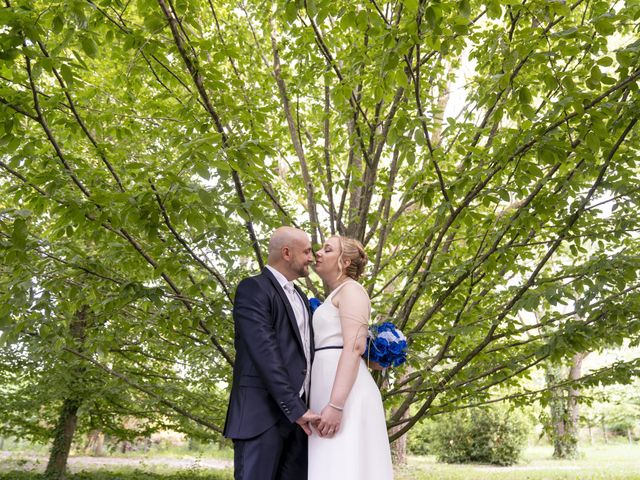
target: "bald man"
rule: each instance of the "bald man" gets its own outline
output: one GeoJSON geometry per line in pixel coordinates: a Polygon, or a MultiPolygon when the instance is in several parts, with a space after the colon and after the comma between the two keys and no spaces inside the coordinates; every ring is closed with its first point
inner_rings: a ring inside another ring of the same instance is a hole
{"type": "Polygon", "coordinates": [[[319,420],[319,416],[307,408],[307,402],[313,346],[313,338],[307,297],[292,281],[308,276],[313,254],[309,237],[305,232],[291,227],[280,227],[272,235],[269,244],[268,264],[259,275],[242,280],[237,288],[233,310],[236,354],[233,379],[224,435],[234,441],[234,475],[236,480],[305,480],[307,476],[307,435],[311,434],[310,424],[319,420]]]}

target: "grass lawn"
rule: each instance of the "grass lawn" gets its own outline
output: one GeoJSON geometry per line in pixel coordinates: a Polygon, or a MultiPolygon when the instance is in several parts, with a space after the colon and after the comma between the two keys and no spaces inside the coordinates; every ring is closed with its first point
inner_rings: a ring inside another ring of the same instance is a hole
{"type": "MultiPolygon", "coordinates": [[[[585,446],[581,448],[582,458],[570,461],[552,460],[552,447],[532,447],[526,450],[522,460],[518,465],[507,467],[498,467],[486,465],[450,465],[438,463],[430,456],[410,457],[407,466],[398,470],[395,480],[640,480],[640,445],[613,445],[585,446]]],[[[209,466],[215,460],[204,453],[195,464],[185,467],[173,456],[156,455],[143,459],[138,456],[132,456],[128,459],[138,458],[142,462],[135,465],[122,465],[117,463],[127,459],[121,456],[96,458],[97,463],[71,463],[69,480],[231,480],[233,476],[230,468],[216,469],[209,466]]],[[[0,460],[0,480],[41,480],[46,459],[22,457],[14,453],[0,460]]],[[[216,452],[216,457],[226,457],[229,453],[216,452]]],[[[326,479],[331,480],[349,480],[345,479],[326,479]]]]}
{"type": "Polygon", "coordinates": [[[526,450],[520,463],[510,467],[499,467],[484,465],[450,465],[438,463],[431,456],[409,457],[408,466],[398,472],[396,480],[571,480],[640,480],[640,445],[635,445],[606,445],[581,447],[582,458],[575,460],[555,460],[551,458],[552,448],[548,446],[542,447],[531,447],[526,450]]]}
{"type": "MultiPolygon", "coordinates": [[[[216,471],[202,472],[185,470],[185,471],[169,473],[152,473],[135,469],[123,469],[115,471],[106,470],[85,471],[71,474],[67,476],[67,480],[233,480],[232,472],[228,471],[216,471]]],[[[44,476],[40,473],[15,471],[0,473],[0,480],[44,480],[44,476]]]]}

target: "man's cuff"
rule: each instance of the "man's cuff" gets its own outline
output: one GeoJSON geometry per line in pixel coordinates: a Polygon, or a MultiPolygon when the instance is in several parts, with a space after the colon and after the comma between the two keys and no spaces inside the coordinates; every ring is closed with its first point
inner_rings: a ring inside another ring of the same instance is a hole
{"type": "Polygon", "coordinates": [[[284,414],[291,423],[295,422],[306,413],[307,409],[305,404],[300,397],[296,395],[296,396],[287,400],[282,400],[278,402],[278,404],[284,414]]]}

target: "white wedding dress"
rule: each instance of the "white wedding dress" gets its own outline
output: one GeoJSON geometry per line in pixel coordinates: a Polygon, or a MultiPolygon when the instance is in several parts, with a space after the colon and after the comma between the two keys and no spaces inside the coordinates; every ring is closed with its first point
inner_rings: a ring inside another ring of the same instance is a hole
{"type": "MultiPolygon", "coordinates": [[[[309,470],[308,480],[393,480],[393,471],[384,410],[379,390],[363,360],[361,359],[357,377],[345,404],[340,429],[333,438],[321,438],[316,431],[309,438],[308,448],[309,470]]],[[[333,304],[331,300],[333,296],[344,284],[335,289],[314,313],[313,318],[314,338],[316,351],[311,372],[310,409],[319,414],[329,401],[339,359],[342,350],[328,347],[343,346],[343,340],[338,309],[333,304]]]]}

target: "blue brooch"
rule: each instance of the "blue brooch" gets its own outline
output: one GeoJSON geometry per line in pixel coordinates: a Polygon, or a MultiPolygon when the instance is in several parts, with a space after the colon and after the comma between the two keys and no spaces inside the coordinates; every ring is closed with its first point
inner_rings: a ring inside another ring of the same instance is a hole
{"type": "Polygon", "coordinates": [[[309,305],[312,315],[315,311],[322,303],[320,300],[314,297],[313,297],[309,299],[309,305]]]}

